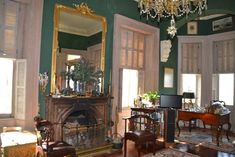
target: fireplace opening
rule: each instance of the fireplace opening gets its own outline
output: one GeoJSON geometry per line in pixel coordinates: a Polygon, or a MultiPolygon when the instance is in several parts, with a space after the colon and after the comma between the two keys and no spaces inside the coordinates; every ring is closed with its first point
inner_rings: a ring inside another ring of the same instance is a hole
{"type": "Polygon", "coordinates": [[[104,121],[97,116],[94,110],[90,109],[86,109],[88,110],[82,110],[76,111],[70,114],[66,119],[64,123],[63,130],[63,137],[66,142],[74,146],[78,149],[83,149],[92,148],[100,145],[105,144],[105,126],[104,121]]]}
{"type": "Polygon", "coordinates": [[[80,110],[82,111],[78,111],[74,112],[68,116],[65,122],[70,123],[74,123],[80,125],[92,125],[97,124],[97,120],[94,114],[90,113],[92,112],[88,110],[80,110]]]}

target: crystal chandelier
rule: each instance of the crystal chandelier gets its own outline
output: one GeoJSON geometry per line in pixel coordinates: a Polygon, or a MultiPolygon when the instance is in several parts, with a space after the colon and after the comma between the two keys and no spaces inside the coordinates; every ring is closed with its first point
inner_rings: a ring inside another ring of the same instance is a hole
{"type": "Polygon", "coordinates": [[[161,18],[166,18],[171,17],[171,20],[170,25],[167,30],[168,34],[172,37],[174,37],[177,31],[175,24],[175,18],[180,17],[184,15],[188,16],[188,14],[198,12],[199,15],[201,15],[202,11],[207,9],[207,0],[138,0],[138,6],[140,9],[140,15],[145,14],[147,15],[147,21],[149,17],[153,18],[157,18],[159,22],[161,18]]]}

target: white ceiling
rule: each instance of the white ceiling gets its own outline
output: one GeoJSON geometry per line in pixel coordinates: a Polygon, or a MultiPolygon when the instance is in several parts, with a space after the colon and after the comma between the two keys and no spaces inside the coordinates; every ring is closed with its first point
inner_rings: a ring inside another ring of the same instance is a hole
{"type": "Polygon", "coordinates": [[[99,32],[102,31],[102,25],[101,21],[90,18],[90,17],[79,14],[73,14],[65,12],[61,12],[60,14],[59,27],[59,31],[68,33],[73,34],[84,36],[90,36],[99,32]]]}

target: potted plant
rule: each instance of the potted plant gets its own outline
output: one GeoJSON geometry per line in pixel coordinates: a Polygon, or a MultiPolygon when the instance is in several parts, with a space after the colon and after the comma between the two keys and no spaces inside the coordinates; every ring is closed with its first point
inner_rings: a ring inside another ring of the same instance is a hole
{"type": "Polygon", "coordinates": [[[152,103],[152,105],[155,105],[157,100],[159,100],[160,96],[159,92],[157,91],[150,91],[146,93],[144,93],[143,98],[144,99],[152,103]]]}
{"type": "Polygon", "coordinates": [[[65,75],[72,79],[74,82],[75,88],[74,86],[75,91],[78,87],[78,91],[81,95],[85,94],[86,90],[87,90],[86,87],[88,86],[92,86],[93,88],[93,89],[97,90],[97,85],[99,85],[100,81],[103,76],[103,72],[100,70],[96,70],[94,66],[86,59],[82,57],[79,61],[74,64],[74,69],[70,71],[65,73],[65,75]]]}

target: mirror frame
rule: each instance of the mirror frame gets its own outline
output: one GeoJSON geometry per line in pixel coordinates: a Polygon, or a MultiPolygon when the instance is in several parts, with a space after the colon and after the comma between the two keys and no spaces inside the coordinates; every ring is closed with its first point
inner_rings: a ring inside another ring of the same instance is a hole
{"type": "MultiPolygon", "coordinates": [[[[104,74],[105,66],[105,43],[107,29],[107,25],[106,18],[102,16],[94,14],[94,11],[90,9],[86,3],[82,3],[79,5],[74,5],[74,8],[65,6],[60,4],[56,4],[54,10],[54,20],[53,39],[52,57],[51,68],[51,88],[50,90],[52,94],[54,94],[56,90],[56,55],[58,47],[58,42],[59,22],[59,16],[61,11],[73,14],[80,14],[87,17],[88,18],[90,18],[101,21],[102,25],[102,42],[100,64],[101,64],[100,67],[104,74]]],[[[104,77],[101,82],[101,92],[104,92],[104,77]]]]}

